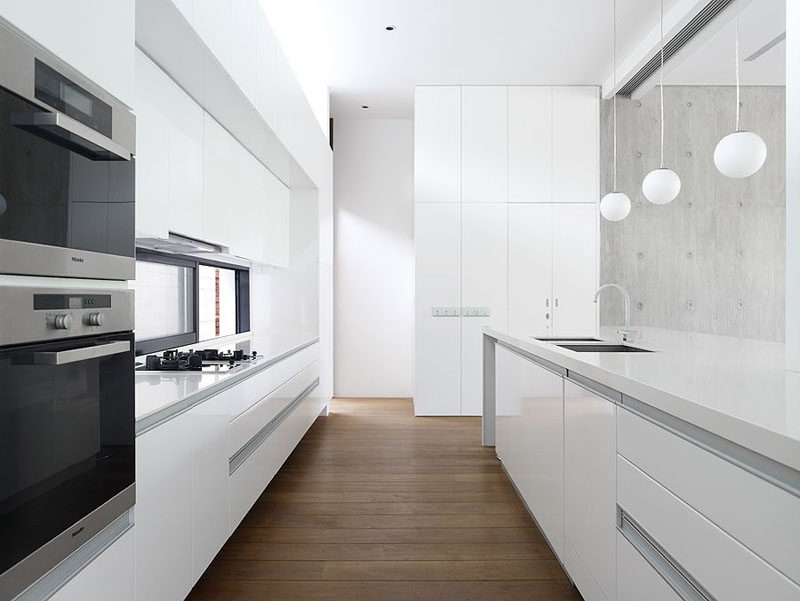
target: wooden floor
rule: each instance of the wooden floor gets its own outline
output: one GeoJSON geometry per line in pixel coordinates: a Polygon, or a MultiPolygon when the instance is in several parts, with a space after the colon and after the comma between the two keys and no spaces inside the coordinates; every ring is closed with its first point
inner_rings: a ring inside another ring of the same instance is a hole
{"type": "Polygon", "coordinates": [[[318,419],[193,590],[189,601],[369,601],[478,601],[548,601],[581,600],[517,497],[492,449],[480,446],[480,418],[415,418],[410,400],[360,400],[342,399],[333,401],[330,417],[318,419]]]}

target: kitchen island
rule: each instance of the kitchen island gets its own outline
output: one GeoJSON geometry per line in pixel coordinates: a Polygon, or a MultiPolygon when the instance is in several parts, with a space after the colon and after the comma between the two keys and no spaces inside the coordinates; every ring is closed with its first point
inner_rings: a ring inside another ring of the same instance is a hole
{"type": "MultiPolygon", "coordinates": [[[[491,329],[484,330],[484,445],[495,445],[497,454],[535,520],[587,601],[649,599],[800,599],[800,457],[800,375],[786,371],[782,344],[640,327],[638,341],[627,344],[649,352],[579,352],[581,341],[572,350],[547,342],[491,329]]],[[[619,341],[614,329],[604,329],[599,337],[608,342],[619,341]]]]}

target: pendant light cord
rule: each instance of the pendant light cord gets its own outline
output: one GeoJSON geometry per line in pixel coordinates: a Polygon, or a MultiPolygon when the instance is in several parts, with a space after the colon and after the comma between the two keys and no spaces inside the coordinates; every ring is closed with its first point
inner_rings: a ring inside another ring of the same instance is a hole
{"type": "Polygon", "coordinates": [[[613,69],[613,84],[614,88],[613,93],[613,191],[617,192],[617,115],[616,72],[616,0],[613,0],[612,5],[613,6],[612,13],[613,27],[612,25],[613,36],[612,51],[613,69]]]}
{"type": "Polygon", "coordinates": [[[736,89],[736,124],[735,131],[739,132],[740,114],[740,82],[739,49],[739,23],[740,1],[736,0],[735,32],[735,67],[736,89]]]}
{"type": "Polygon", "coordinates": [[[663,25],[664,17],[663,0],[660,0],[660,66],[659,75],[660,105],[661,126],[660,135],[660,167],[664,169],[664,139],[665,123],[664,104],[663,81],[664,57],[664,32],[663,25]]]}

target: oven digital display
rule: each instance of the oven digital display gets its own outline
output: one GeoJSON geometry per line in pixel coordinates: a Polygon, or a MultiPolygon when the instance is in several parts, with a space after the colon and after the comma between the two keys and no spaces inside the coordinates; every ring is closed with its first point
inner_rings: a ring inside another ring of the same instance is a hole
{"type": "Polygon", "coordinates": [[[34,306],[34,310],[59,310],[82,309],[111,308],[111,295],[63,295],[37,294],[33,296],[34,306]]]}

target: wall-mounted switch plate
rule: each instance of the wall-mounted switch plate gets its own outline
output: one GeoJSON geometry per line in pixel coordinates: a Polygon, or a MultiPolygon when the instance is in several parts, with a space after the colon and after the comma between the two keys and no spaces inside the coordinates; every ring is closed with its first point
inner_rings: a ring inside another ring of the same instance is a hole
{"type": "Polygon", "coordinates": [[[467,317],[490,317],[491,312],[489,307],[462,307],[462,316],[467,317]]]}
{"type": "Polygon", "coordinates": [[[458,317],[460,313],[459,307],[447,306],[432,306],[432,317],[458,317]]]}

